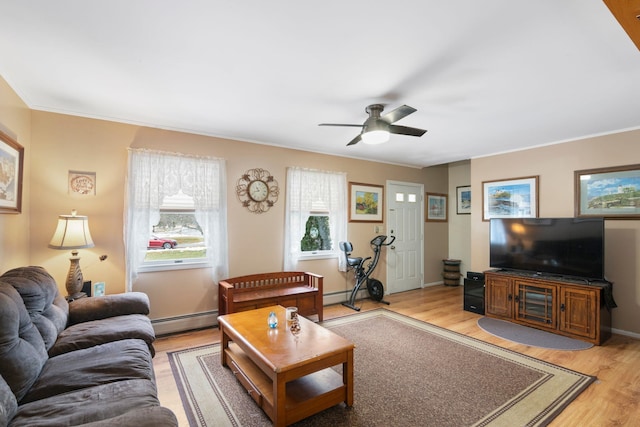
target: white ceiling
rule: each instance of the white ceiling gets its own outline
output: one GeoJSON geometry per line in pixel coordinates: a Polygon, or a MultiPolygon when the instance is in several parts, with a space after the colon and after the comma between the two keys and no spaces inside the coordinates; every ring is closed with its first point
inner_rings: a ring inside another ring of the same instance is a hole
{"type": "Polygon", "coordinates": [[[640,52],[601,0],[327,0],[312,2],[296,0],[121,0],[99,1],[61,0],[0,0],[0,74],[30,108],[345,156],[422,167],[630,129],[640,129],[640,52]],[[405,103],[419,110],[396,124],[429,129],[421,138],[393,134],[388,144],[345,146],[359,132],[358,128],[318,127],[318,123],[363,123],[366,105],[382,102],[387,112],[405,103]]]}

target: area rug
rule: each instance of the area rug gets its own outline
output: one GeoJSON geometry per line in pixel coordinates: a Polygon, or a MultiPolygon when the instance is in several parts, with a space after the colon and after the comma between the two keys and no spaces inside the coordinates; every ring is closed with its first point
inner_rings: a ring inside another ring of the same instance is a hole
{"type": "MultiPolygon", "coordinates": [[[[384,309],[378,309],[326,321],[321,324],[356,344],[354,360],[355,371],[354,404],[350,409],[342,403],[294,424],[301,427],[326,426],[338,427],[347,426],[545,426],[586,388],[595,378],[511,351],[384,309]]],[[[169,360],[191,426],[234,426],[253,427],[272,426],[270,421],[227,368],[220,366],[220,344],[215,344],[169,353],[169,360]]]]}
{"type": "Polygon", "coordinates": [[[584,350],[593,347],[593,344],[583,341],[567,337],[525,326],[502,320],[487,317],[483,317],[478,319],[477,323],[480,328],[492,335],[514,342],[526,345],[557,350],[584,350]]]}

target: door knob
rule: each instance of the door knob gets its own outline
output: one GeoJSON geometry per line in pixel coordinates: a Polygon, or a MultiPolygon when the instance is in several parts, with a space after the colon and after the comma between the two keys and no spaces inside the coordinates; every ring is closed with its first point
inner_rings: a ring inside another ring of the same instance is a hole
{"type": "Polygon", "coordinates": [[[395,249],[395,246],[391,246],[390,249],[395,249]]]}

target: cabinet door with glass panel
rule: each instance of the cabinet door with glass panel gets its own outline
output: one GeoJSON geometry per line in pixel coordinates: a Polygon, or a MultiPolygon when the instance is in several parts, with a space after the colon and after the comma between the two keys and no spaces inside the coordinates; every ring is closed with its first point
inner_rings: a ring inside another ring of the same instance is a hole
{"type": "Polygon", "coordinates": [[[557,290],[556,286],[544,284],[532,281],[522,280],[516,280],[515,283],[516,299],[515,297],[516,306],[515,319],[521,322],[534,324],[539,327],[544,327],[550,329],[556,329],[557,320],[554,305],[557,290]]]}

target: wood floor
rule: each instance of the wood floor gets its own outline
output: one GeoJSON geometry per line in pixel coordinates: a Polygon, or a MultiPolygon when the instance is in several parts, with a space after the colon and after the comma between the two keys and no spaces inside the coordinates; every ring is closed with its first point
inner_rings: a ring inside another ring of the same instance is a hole
{"type": "MultiPolygon", "coordinates": [[[[640,426],[640,340],[615,334],[601,346],[582,351],[561,351],[549,350],[517,344],[489,335],[477,326],[479,315],[462,310],[462,287],[435,286],[422,289],[384,296],[392,304],[388,306],[368,300],[361,301],[362,311],[383,307],[460,333],[598,378],[554,420],[551,426],[640,426]]],[[[167,351],[174,351],[185,348],[219,342],[219,329],[208,329],[158,338],[155,345],[157,353],[154,359],[154,364],[161,404],[173,410],[177,416],[181,426],[189,426],[186,418],[167,357],[167,351]]],[[[324,320],[355,313],[342,305],[331,305],[324,308],[324,320]]]]}

